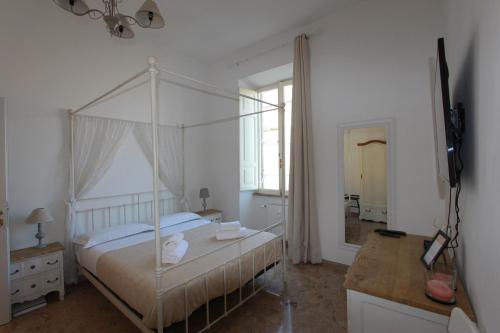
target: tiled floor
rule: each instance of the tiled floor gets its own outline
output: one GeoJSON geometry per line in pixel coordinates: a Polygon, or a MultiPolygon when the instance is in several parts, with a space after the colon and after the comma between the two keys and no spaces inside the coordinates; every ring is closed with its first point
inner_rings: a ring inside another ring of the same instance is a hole
{"type": "MultiPolygon", "coordinates": [[[[342,286],[347,266],[329,263],[318,265],[289,265],[287,293],[284,298],[262,291],[247,303],[214,326],[209,332],[260,332],[268,333],[281,332],[323,332],[346,333],[346,292],[342,286]]],[[[68,289],[65,300],[61,302],[57,301],[57,297],[50,297],[50,303],[45,307],[14,319],[10,324],[0,327],[0,333],[14,332],[18,333],[31,332],[49,333],[70,332],[76,333],[87,332],[138,332],[137,328],[109,302],[88,282],[84,282],[68,289]]],[[[271,292],[281,292],[281,283],[270,287],[271,292]]]]}

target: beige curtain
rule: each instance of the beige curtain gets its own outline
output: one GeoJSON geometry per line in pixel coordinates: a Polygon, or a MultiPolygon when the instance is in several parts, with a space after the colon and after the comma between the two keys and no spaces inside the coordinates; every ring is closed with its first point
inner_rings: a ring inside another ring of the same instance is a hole
{"type": "Polygon", "coordinates": [[[291,241],[291,256],[294,263],[304,262],[321,263],[321,254],[316,206],[312,149],[312,126],[310,84],[310,56],[307,36],[303,34],[295,38],[293,73],[292,125],[291,134],[291,146],[288,207],[288,221],[290,230],[289,237],[291,241]]]}

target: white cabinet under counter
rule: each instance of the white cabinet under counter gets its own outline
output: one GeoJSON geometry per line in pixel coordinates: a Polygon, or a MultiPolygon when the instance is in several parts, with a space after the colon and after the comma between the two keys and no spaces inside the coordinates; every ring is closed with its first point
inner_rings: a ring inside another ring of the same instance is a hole
{"type": "MultiPolygon", "coordinates": [[[[348,333],[448,333],[447,328],[452,309],[457,305],[475,322],[475,316],[462,282],[457,279],[456,305],[446,305],[435,302],[425,296],[425,268],[420,260],[423,250],[423,242],[426,237],[410,235],[399,238],[384,237],[374,232],[360,249],[353,264],[348,271],[344,285],[347,290],[348,333]]],[[[441,256],[440,264],[446,265],[441,256]]]]}

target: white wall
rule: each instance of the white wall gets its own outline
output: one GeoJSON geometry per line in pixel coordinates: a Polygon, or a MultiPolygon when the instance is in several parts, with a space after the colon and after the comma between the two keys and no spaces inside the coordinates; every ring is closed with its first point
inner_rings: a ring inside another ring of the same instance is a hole
{"type": "MultiPolygon", "coordinates": [[[[339,234],[339,210],[343,199],[337,197],[337,187],[342,180],[338,178],[338,160],[336,127],[342,123],[392,117],[395,121],[396,169],[394,174],[396,186],[396,206],[394,214],[398,228],[412,233],[430,235],[435,232],[432,222],[435,217],[444,215],[444,202],[439,198],[435,173],[431,93],[429,59],[435,55],[435,41],[441,35],[443,28],[440,23],[441,9],[440,3],[433,0],[416,1],[404,0],[382,0],[378,1],[364,1],[307,26],[274,36],[226,58],[212,68],[213,80],[228,87],[236,87],[239,79],[288,63],[292,62],[292,44],[288,42],[301,32],[316,32],[310,37],[311,53],[311,71],[314,153],[322,251],[325,259],[347,263],[352,261],[354,253],[341,245],[339,234]],[[239,65],[235,65],[236,61],[249,58],[239,65]],[[266,49],[272,51],[262,54],[266,49]]],[[[225,166],[223,170],[209,169],[210,178],[217,181],[218,192],[225,193],[216,203],[224,210],[238,217],[238,141],[223,139],[237,136],[238,127],[235,123],[212,137],[210,153],[224,159],[225,166]]],[[[228,109],[217,108],[217,113],[225,115],[236,115],[238,111],[237,106],[228,109]]]]}
{"type": "MultiPolygon", "coordinates": [[[[79,18],[61,10],[50,1],[30,1],[4,1],[0,14],[0,96],[6,97],[9,161],[9,199],[11,222],[11,246],[15,249],[35,244],[35,227],[23,224],[24,219],[34,207],[49,207],[57,222],[46,226],[47,241],[64,241],[64,202],[67,198],[68,160],[68,120],[64,109],[78,107],[147,66],[147,56],[154,55],[158,57],[161,64],[180,72],[204,79],[207,68],[176,53],[175,48],[149,43],[143,38],[120,40],[110,37],[101,21],[79,18]]],[[[203,116],[205,96],[162,87],[169,92],[162,97],[162,121],[173,124],[193,122],[203,116]]],[[[108,104],[102,104],[98,107],[100,115],[136,120],[147,120],[148,102],[147,89],[143,87],[108,104]]],[[[201,140],[199,132],[194,130],[186,135],[186,163],[190,181],[188,193],[193,201],[202,180],[204,167],[197,161],[204,158],[204,151],[198,144],[201,140]]],[[[117,179],[103,180],[104,184],[99,191],[109,193],[109,182],[115,184],[117,191],[141,190],[151,184],[150,175],[146,169],[136,180],[142,187],[137,189],[131,184],[118,183],[117,179]]],[[[139,150],[132,146],[120,156],[122,162],[132,159],[139,150]]],[[[144,161],[135,161],[130,165],[146,167],[144,161]]],[[[113,166],[118,173],[126,173],[126,167],[120,170],[113,166]]]]}
{"type": "Polygon", "coordinates": [[[267,227],[280,221],[282,214],[281,204],[282,204],[280,197],[273,197],[257,195],[253,195],[253,191],[242,191],[239,196],[240,202],[240,221],[244,226],[256,229],[262,229],[267,227]]]}
{"type": "Polygon", "coordinates": [[[459,250],[461,257],[462,271],[482,332],[494,333],[500,331],[500,290],[498,286],[500,279],[500,268],[498,257],[500,250],[500,224],[495,214],[499,199],[500,180],[498,173],[500,166],[500,151],[497,146],[500,139],[500,97],[499,93],[500,81],[500,2],[495,0],[461,0],[455,1],[445,0],[446,23],[447,22],[445,39],[447,56],[450,73],[450,86],[453,103],[464,102],[466,117],[466,129],[464,141],[464,154],[463,189],[461,210],[463,224],[461,225],[462,239],[459,250]]]}

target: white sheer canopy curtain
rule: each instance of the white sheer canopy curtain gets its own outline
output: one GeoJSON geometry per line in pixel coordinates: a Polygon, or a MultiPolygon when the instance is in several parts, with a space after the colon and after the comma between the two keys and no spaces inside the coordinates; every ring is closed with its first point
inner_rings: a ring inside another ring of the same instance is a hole
{"type": "MultiPolygon", "coordinates": [[[[184,172],[183,163],[182,129],[173,126],[159,125],[158,130],[159,158],[159,178],[172,194],[179,198],[181,204],[183,209],[189,209],[187,201],[184,194],[183,173],[184,172]]],[[[134,128],[133,132],[139,145],[150,163],[152,164],[153,160],[152,143],[152,133],[150,124],[137,123],[134,128]]]]}
{"type": "Polygon", "coordinates": [[[293,80],[292,112],[289,185],[288,212],[291,246],[291,255],[293,263],[320,263],[322,259],[319,236],[319,228],[316,207],[315,184],[313,157],[311,101],[310,86],[310,53],[307,35],[303,34],[295,38],[294,47],[293,80]]]}
{"type": "Polygon", "coordinates": [[[133,129],[133,123],[119,120],[85,116],[76,116],[73,121],[74,131],[74,174],[70,173],[70,200],[67,204],[66,238],[67,278],[69,282],[75,282],[77,275],[74,258],[72,239],[76,236],[76,222],[75,209],[76,201],[86,195],[97,183],[104,175],[111,165],[116,155],[126,138],[133,129]]]}

